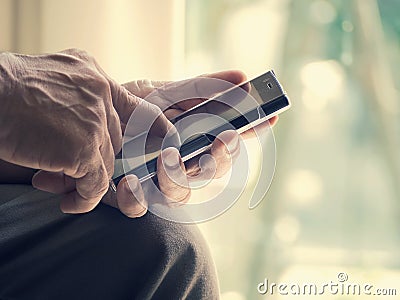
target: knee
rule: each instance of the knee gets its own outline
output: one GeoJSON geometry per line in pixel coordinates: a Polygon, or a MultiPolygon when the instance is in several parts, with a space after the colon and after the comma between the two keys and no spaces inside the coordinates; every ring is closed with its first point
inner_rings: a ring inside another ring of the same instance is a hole
{"type": "Polygon", "coordinates": [[[132,292],[142,299],[218,299],[219,289],[215,269],[208,247],[197,226],[174,223],[160,218],[149,212],[141,218],[131,220],[112,208],[104,207],[98,211],[104,218],[101,228],[101,239],[106,238],[113,249],[110,251],[115,254],[112,259],[106,262],[110,265],[109,269],[115,270],[115,275],[130,278],[132,292]]]}
{"type": "Polygon", "coordinates": [[[146,252],[150,255],[151,262],[153,269],[151,278],[156,278],[157,286],[151,299],[165,299],[165,295],[171,295],[175,299],[214,299],[218,298],[219,289],[214,264],[207,245],[197,226],[193,225],[179,224],[162,219],[148,212],[139,222],[141,222],[142,231],[145,235],[144,239],[146,244],[150,245],[151,250],[146,252]]]}

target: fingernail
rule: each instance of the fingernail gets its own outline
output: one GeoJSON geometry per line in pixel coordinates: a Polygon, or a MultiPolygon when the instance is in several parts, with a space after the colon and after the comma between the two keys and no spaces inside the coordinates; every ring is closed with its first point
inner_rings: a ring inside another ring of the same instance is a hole
{"type": "Polygon", "coordinates": [[[137,191],[139,187],[139,182],[137,178],[127,178],[125,185],[125,190],[129,193],[133,193],[137,191]]]}
{"type": "Polygon", "coordinates": [[[171,148],[164,152],[164,154],[162,157],[165,167],[169,169],[176,169],[180,167],[180,160],[179,153],[177,149],[171,148]]]}

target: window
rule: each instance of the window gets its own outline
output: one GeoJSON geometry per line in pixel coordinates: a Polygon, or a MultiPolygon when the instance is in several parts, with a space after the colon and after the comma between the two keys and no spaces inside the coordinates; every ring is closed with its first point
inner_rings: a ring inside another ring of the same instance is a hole
{"type": "Polygon", "coordinates": [[[224,299],[257,299],[257,284],[266,278],[275,282],[298,283],[336,280],[337,273],[346,272],[351,282],[368,282],[381,287],[395,287],[400,277],[398,268],[399,234],[400,163],[399,158],[399,42],[400,24],[396,15],[400,5],[397,1],[282,1],[266,0],[206,1],[186,0],[185,66],[187,74],[195,74],[210,70],[237,68],[244,70],[251,77],[271,68],[275,70],[292,100],[293,108],[284,113],[274,130],[277,143],[277,169],[270,191],[260,206],[251,212],[247,207],[246,195],[230,210],[220,217],[201,226],[211,246],[219,274],[224,299]]]}

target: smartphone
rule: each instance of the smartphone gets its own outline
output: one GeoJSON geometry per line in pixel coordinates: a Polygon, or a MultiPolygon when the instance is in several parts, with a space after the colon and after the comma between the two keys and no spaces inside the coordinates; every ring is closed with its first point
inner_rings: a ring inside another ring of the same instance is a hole
{"type": "MultiPolygon", "coordinates": [[[[178,147],[179,151],[184,162],[185,162],[209,149],[213,141],[219,133],[227,130],[234,129],[239,133],[243,132],[269,119],[290,108],[291,104],[289,99],[276,77],[274,72],[271,70],[253,79],[224,91],[181,114],[171,120],[177,129],[183,132],[189,128],[193,133],[193,128],[200,129],[200,132],[183,138],[184,142],[178,147]]],[[[153,144],[153,149],[146,153],[145,157],[124,165],[123,159],[120,155],[115,161],[115,166],[114,175],[110,183],[110,189],[115,192],[119,181],[125,176],[129,174],[135,174],[141,183],[151,178],[156,179],[156,174],[157,158],[161,150],[161,144],[156,147],[153,144]],[[129,167],[127,171],[127,164],[129,167]]],[[[135,146],[135,138],[131,138],[128,143],[132,146],[135,146]]]]}

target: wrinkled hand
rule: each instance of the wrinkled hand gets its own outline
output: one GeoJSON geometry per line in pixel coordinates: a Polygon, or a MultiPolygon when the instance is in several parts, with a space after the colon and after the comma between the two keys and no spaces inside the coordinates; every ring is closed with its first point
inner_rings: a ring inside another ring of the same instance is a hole
{"type": "MultiPolygon", "coordinates": [[[[194,159],[184,165],[178,151],[173,148],[167,148],[162,152],[158,158],[157,169],[157,174],[160,191],[168,198],[180,203],[184,203],[188,201],[190,197],[190,190],[188,187],[188,181],[196,177],[200,171],[198,160],[194,159]]],[[[133,218],[143,216],[147,210],[147,202],[138,179],[135,175],[128,175],[121,180],[118,186],[116,195],[111,192],[107,193],[102,201],[107,204],[120,209],[126,215],[133,218]],[[132,193],[132,186],[135,193],[132,193]]],[[[212,155],[216,164],[216,169],[213,178],[218,178],[224,175],[231,167],[232,163],[239,153],[240,149],[239,144],[239,135],[234,131],[230,130],[222,133],[215,139],[208,153],[212,155]]],[[[131,82],[124,84],[125,88],[138,97],[145,98],[156,89],[164,86],[167,82],[142,80],[131,82]]],[[[187,110],[205,100],[206,99],[193,99],[180,102],[170,106],[164,102],[152,102],[161,108],[168,119],[172,119],[187,110]]],[[[246,78],[242,72],[236,71],[227,71],[206,75],[202,75],[202,77],[214,78],[227,81],[235,85],[245,82],[246,78]]],[[[241,138],[251,138],[255,134],[253,128],[241,134],[241,138]]],[[[263,124],[257,125],[261,127],[275,124],[278,118],[274,117],[263,124]]]]}
{"type": "MultiPolygon", "coordinates": [[[[122,140],[121,123],[127,122],[132,112],[141,101],[139,97],[134,96],[126,89],[109,78],[90,55],[81,50],[69,50],[54,54],[35,56],[4,54],[0,56],[1,79],[8,84],[1,92],[0,129],[0,159],[18,165],[41,170],[33,178],[32,184],[39,189],[55,193],[66,194],[61,203],[61,210],[70,213],[80,213],[92,210],[106,193],[114,170],[115,154],[120,151],[122,140]]],[[[149,115],[159,114],[154,125],[158,134],[165,134],[172,125],[155,105],[147,104],[149,115]]]]}
{"type": "MultiPolygon", "coordinates": [[[[146,213],[147,209],[144,195],[138,180],[134,175],[127,176],[119,183],[116,195],[107,191],[113,171],[114,157],[121,149],[122,131],[136,107],[141,104],[149,118],[157,117],[151,132],[162,138],[172,126],[166,117],[170,119],[196,105],[205,99],[195,99],[171,106],[162,114],[159,107],[163,107],[163,103],[148,103],[141,100],[156,89],[162,86],[167,82],[134,81],[121,86],[108,77],[92,57],[85,52],[77,50],[68,50],[56,54],[37,56],[32,56],[3,54],[0,58],[2,81],[10,84],[0,92],[0,99],[2,107],[0,111],[0,158],[8,170],[14,170],[17,176],[30,171],[20,166],[41,170],[33,177],[32,184],[39,189],[46,191],[65,195],[61,202],[61,208],[64,212],[75,213],[87,212],[94,208],[103,197],[103,202],[118,208],[129,217],[138,217],[146,213]],[[133,195],[129,185],[136,188],[133,195]]],[[[162,152],[158,160],[157,173],[160,190],[169,198],[179,202],[186,202],[190,196],[190,189],[185,188],[188,178],[195,178],[200,169],[197,160],[190,161],[186,170],[177,149],[169,148],[162,152]]],[[[216,162],[216,172],[213,177],[220,177],[230,169],[232,161],[239,152],[237,132],[227,131],[219,135],[209,151],[216,162]]],[[[237,85],[246,79],[241,72],[229,71],[204,76],[224,80],[237,85]]],[[[242,134],[244,138],[253,136],[252,129],[242,134]]],[[[278,118],[274,118],[269,121],[273,125],[278,118]]]]}

